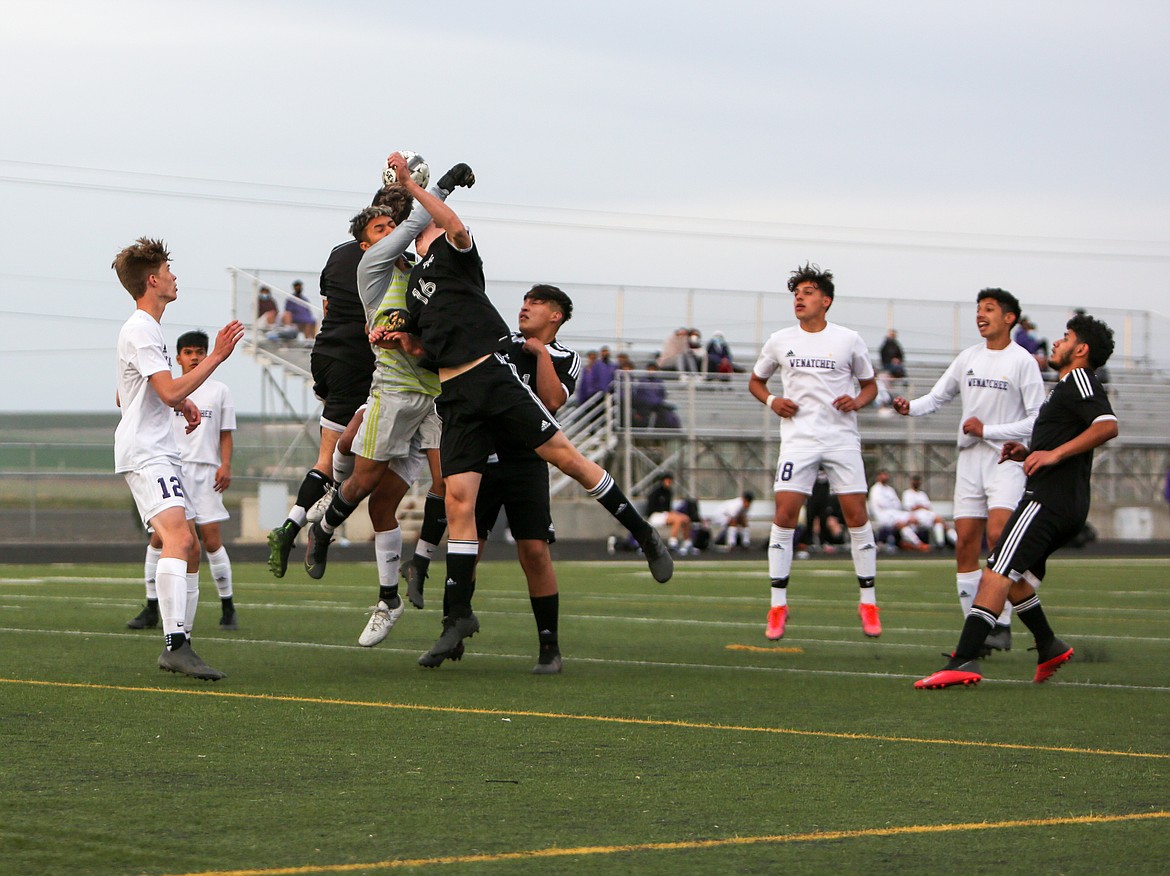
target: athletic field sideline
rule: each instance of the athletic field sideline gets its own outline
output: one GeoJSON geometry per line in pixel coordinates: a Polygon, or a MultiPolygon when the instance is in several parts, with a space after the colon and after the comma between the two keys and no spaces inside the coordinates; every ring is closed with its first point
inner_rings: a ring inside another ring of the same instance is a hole
{"type": "Polygon", "coordinates": [[[1018,623],[1013,650],[985,661],[979,688],[916,692],[911,683],[941,665],[961,626],[950,557],[879,561],[878,589],[884,632],[878,641],[861,635],[850,564],[813,559],[794,567],[788,634],[776,643],[763,638],[768,573],[762,552],[754,559],[681,561],[670,584],[656,585],[636,558],[560,563],[562,675],[535,677],[536,633],[518,566],[502,559],[481,566],[475,608],[483,624],[462,661],[426,671],[414,663],[438,633],[440,593],[433,579],[426,611],[409,609],[386,641],[372,650],[355,644],[377,589],[373,563],[339,563],[318,583],[295,567],[279,582],[257,561],[234,564],[240,631],[220,633],[214,589],[204,576],[196,650],[229,678],[208,684],[157,670],[162,633],[124,628],[142,604],[141,563],[0,565],[0,858],[5,872],[99,874],[542,873],[1161,873],[1170,857],[1170,588],[1164,558],[1098,558],[1070,552],[1052,562],[1041,596],[1057,633],[1076,648],[1076,657],[1045,685],[1030,684],[1036,656],[1018,623]]]}

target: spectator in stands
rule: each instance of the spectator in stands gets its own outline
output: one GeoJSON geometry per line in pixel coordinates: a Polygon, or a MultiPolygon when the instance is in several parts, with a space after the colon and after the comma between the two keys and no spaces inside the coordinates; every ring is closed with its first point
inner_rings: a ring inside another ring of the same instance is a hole
{"type": "Polygon", "coordinates": [[[943,518],[934,512],[933,504],[923,489],[923,477],[916,473],[911,476],[910,487],[903,491],[901,499],[903,507],[912,516],[916,530],[921,539],[928,540],[936,549],[954,545],[957,539],[954,529],[948,529],[943,518]]]}
{"type": "Polygon", "coordinates": [[[658,366],[653,362],[647,364],[646,375],[634,382],[631,392],[631,415],[632,425],[639,427],[665,429],[679,428],[681,424],[674,406],[666,401],[667,393],[665,383],[657,376],[658,366]]]}
{"type": "Polygon", "coordinates": [[[715,330],[706,348],[706,370],[710,373],[727,374],[743,370],[735,366],[730,348],[722,332],[715,330]]]}
{"type": "Polygon", "coordinates": [[[702,347],[701,334],[696,328],[680,327],[665,339],[662,350],[656,361],[658,369],[691,373],[698,373],[704,370],[705,352],[702,347]]]}
{"type": "Polygon", "coordinates": [[[617,363],[611,360],[609,347],[604,345],[599,348],[597,362],[594,367],[597,372],[597,380],[598,390],[604,392],[611,392],[614,380],[614,376],[618,368],[617,363]]]}
{"type": "Polygon", "coordinates": [[[282,321],[285,326],[294,326],[305,339],[314,339],[317,332],[317,321],[304,294],[303,284],[301,280],[295,280],[292,285],[293,295],[286,302],[282,321]]]}
{"type": "Polygon", "coordinates": [[[595,380],[593,369],[598,359],[598,350],[589,350],[586,354],[586,359],[583,365],[576,392],[576,399],[578,404],[584,403],[598,391],[594,386],[595,380]]]}
{"type": "Polygon", "coordinates": [[[1028,351],[1036,360],[1042,371],[1047,371],[1048,341],[1037,336],[1035,324],[1026,316],[1021,316],[1019,324],[1013,332],[1013,340],[1028,351]]]}
{"type": "Polygon", "coordinates": [[[906,378],[904,363],[904,352],[901,344],[897,339],[897,330],[890,328],[879,352],[883,372],[895,379],[906,378]]]}
{"type": "Polygon", "coordinates": [[[836,497],[831,492],[828,475],[823,468],[818,471],[812,492],[806,504],[806,532],[800,541],[808,545],[810,550],[820,550],[826,553],[835,553],[838,546],[844,545],[847,533],[843,523],[843,515],[836,497]]]}
{"type": "Polygon", "coordinates": [[[260,285],[258,292],[256,306],[256,318],[255,325],[258,330],[266,332],[271,330],[275,327],[279,314],[279,309],[268,286],[260,285]]]}
{"type": "Polygon", "coordinates": [[[896,543],[902,550],[915,551],[929,551],[929,546],[923,543],[915,531],[913,517],[903,508],[902,503],[895,489],[889,482],[890,478],[887,470],[883,469],[878,471],[876,479],[870,490],[868,498],[869,511],[874,523],[877,542],[896,543]]]}

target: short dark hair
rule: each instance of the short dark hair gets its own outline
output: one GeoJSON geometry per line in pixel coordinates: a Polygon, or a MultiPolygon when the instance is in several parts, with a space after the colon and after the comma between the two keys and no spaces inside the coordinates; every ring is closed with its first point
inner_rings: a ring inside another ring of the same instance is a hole
{"type": "Polygon", "coordinates": [[[117,254],[111,266],[115,271],[120,282],[136,301],[141,299],[145,294],[149,277],[161,270],[164,265],[170,261],[170,255],[163,241],[142,237],[133,244],[126,247],[117,254]]]}
{"type": "Polygon", "coordinates": [[[191,330],[179,336],[176,342],[176,351],[181,350],[186,347],[191,347],[204,349],[205,351],[209,349],[209,336],[203,330],[191,330]]]}
{"type": "Polygon", "coordinates": [[[819,266],[807,261],[805,265],[791,272],[787,287],[790,292],[794,292],[799,284],[807,282],[814,284],[833,301],[835,294],[835,287],[833,281],[833,274],[829,271],[822,270],[819,266]]]}
{"type": "Polygon", "coordinates": [[[397,225],[398,220],[395,220],[392,208],[388,206],[371,206],[365,208],[353,217],[350,224],[350,232],[356,241],[368,243],[365,236],[366,229],[370,222],[379,217],[390,217],[397,225]]]}
{"type": "Polygon", "coordinates": [[[1108,361],[1115,349],[1114,332],[1107,324],[1086,314],[1078,314],[1069,320],[1066,325],[1067,329],[1074,333],[1078,341],[1089,345],[1089,366],[1095,370],[1102,367],[1108,361]]]}
{"type": "Polygon", "coordinates": [[[552,302],[558,306],[563,315],[562,324],[572,318],[573,304],[569,296],[558,287],[548,284],[535,284],[524,296],[524,300],[535,300],[552,302]]]}
{"type": "Polygon", "coordinates": [[[389,214],[394,220],[396,225],[406,221],[413,207],[413,198],[401,184],[394,183],[383,187],[376,192],[370,206],[389,206],[393,212],[389,214]]]}
{"type": "Polygon", "coordinates": [[[1016,324],[1021,321],[1021,308],[1018,299],[1011,293],[1003,289],[995,287],[981,289],[977,296],[977,304],[984,299],[991,299],[998,303],[1005,314],[1014,314],[1016,324]]]}

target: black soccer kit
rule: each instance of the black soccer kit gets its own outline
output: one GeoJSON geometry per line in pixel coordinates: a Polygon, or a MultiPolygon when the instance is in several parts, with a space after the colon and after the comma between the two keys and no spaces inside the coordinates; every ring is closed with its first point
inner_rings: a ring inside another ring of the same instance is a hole
{"type": "MultiPolygon", "coordinates": [[[[1069,457],[1054,465],[1043,467],[1028,478],[1023,496],[988,559],[988,567],[999,574],[1016,579],[1025,572],[1032,572],[1039,580],[1044,578],[1046,558],[1080,532],[1087,518],[1090,504],[1090,486],[1093,452],[1089,451],[1069,457]]],[[[1092,369],[1078,368],[1070,372],[1058,382],[1040,408],[1033,429],[1029,450],[1052,450],[1077,437],[1096,421],[1116,419],[1103,386],[1092,369]]]]}
{"type": "Polygon", "coordinates": [[[358,293],[357,270],[363,251],[357,240],[351,240],[334,247],[320,277],[320,293],[327,303],[325,316],[313,347],[310,359],[314,393],[324,401],[322,418],[344,429],[356,411],[368,398],[376,359],[368,339],[365,311],[358,293]]]}
{"type": "MultiPolygon", "coordinates": [[[[505,511],[512,536],[516,539],[537,539],[555,542],[555,532],[551,517],[548,466],[533,449],[508,438],[497,444],[495,454],[489,458],[477,496],[476,509],[477,530],[481,538],[486,538],[497,521],[500,509],[505,511]]],[[[547,346],[555,370],[570,399],[575,390],[581,367],[579,355],[555,340],[547,346]]],[[[513,332],[508,355],[522,383],[532,389],[536,386],[537,357],[524,350],[524,336],[513,332]]]]}
{"type": "Polygon", "coordinates": [[[460,251],[443,235],[432,242],[428,252],[411,271],[407,296],[408,308],[425,350],[423,365],[434,370],[461,366],[487,355],[481,364],[444,382],[436,405],[443,427],[440,450],[443,476],[469,471],[482,472],[497,443],[510,439],[529,448],[540,446],[557,432],[560,426],[529,388],[521,382],[505,352],[510,345],[511,331],[486,295],[482,263],[474,240],[468,251],[460,251]]]}

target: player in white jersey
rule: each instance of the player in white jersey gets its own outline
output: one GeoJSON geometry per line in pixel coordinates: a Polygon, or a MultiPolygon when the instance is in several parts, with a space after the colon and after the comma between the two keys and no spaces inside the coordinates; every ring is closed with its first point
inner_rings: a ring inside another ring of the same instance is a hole
{"type": "Polygon", "coordinates": [[[160,324],[166,305],[178,298],[177,279],[170,269],[168,249],[163,242],[144,238],[120,251],[112,264],[121,283],[135,300],[137,308],[118,334],[117,399],[123,414],[114,438],[115,470],[125,475],[144,525],[153,529],[162,541],[156,576],[160,611],[166,645],[157,662],[161,669],[215,681],[225,676],[205,663],[193,650],[189,641],[198,602],[198,572],[199,545],[192,520],[195,512],[187,500],[183,486],[180,455],[172,424],[176,410],[181,412],[190,431],[198,427],[201,417],[200,409],[189,397],[233,351],[245,330],[235,319],[218,332],[214,349],[197,367],[175,379],[160,324]]]}
{"type": "MultiPolygon", "coordinates": [[[[236,630],[239,626],[233,599],[232,566],[222,540],[221,523],[230,518],[221,494],[230,486],[233,433],[236,428],[235,408],[230,391],[225,384],[210,378],[189,396],[201,412],[201,427],[190,433],[186,432],[185,421],[177,411],[172,421],[180,451],[183,484],[189,501],[194,508],[197,533],[208,555],[208,561],[221,603],[220,630],[236,630]]],[[[161,537],[152,529],[144,563],[146,607],[126,625],[132,629],[155,628],[159,621],[156,574],[162,546],[161,537]]],[[[207,357],[209,339],[206,333],[197,330],[184,333],[176,342],[176,359],[183,374],[187,374],[207,357]]]]}
{"type": "Polygon", "coordinates": [[[774,640],[783,637],[788,614],[787,591],[793,556],[794,535],[801,509],[813,488],[819,468],[824,468],[836,493],[850,534],[852,557],[860,588],[859,614],[865,636],[877,637],[882,633],[875,593],[876,545],[866,506],[867,489],[856,412],[875,399],[878,388],[866,345],[856,332],[826,321],[835,293],[831,273],[810,264],[793,272],[788,282],[798,324],[774,333],[764,344],[749,381],[749,392],[781,418],[781,448],[774,486],[776,509],[768,547],[771,599],[765,635],[774,640]],[[782,383],[781,395],[770,394],[767,381],[778,372],[782,383]]]}
{"type": "MultiPolygon", "coordinates": [[[[1004,526],[1023,494],[1025,477],[1021,464],[1009,460],[999,464],[1004,441],[1027,441],[1045,393],[1042,377],[1033,357],[1025,349],[1011,340],[1011,331],[1020,318],[1020,302],[1008,291],[988,287],[977,294],[976,324],[983,342],[961,351],[929,393],[911,401],[899,396],[893,400],[894,410],[903,415],[920,416],[933,413],[958,395],[962,405],[962,420],[957,439],[959,449],[953,511],[956,533],[956,584],[964,617],[969,613],[980,579],[979,557],[985,534],[989,546],[997,543],[1004,526]]],[[[1007,604],[987,642],[988,649],[1010,650],[1011,605],[1007,604]]]]}

